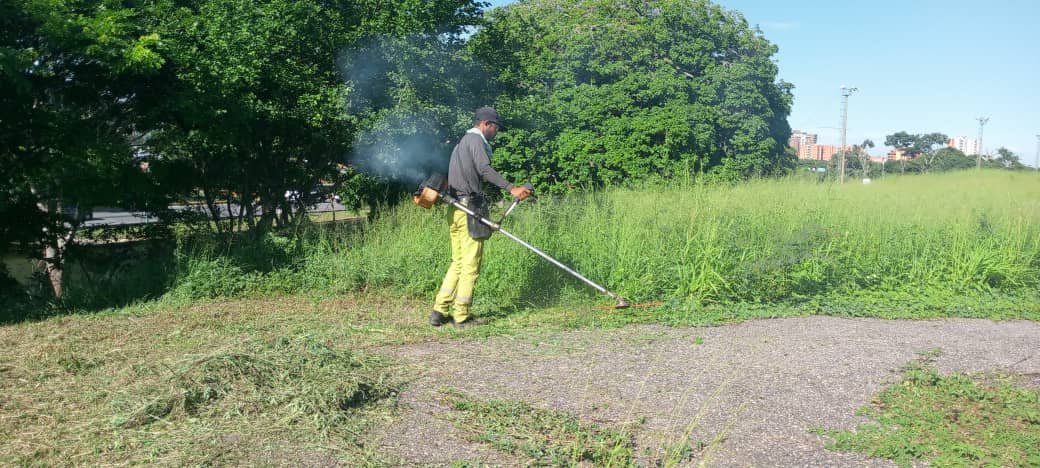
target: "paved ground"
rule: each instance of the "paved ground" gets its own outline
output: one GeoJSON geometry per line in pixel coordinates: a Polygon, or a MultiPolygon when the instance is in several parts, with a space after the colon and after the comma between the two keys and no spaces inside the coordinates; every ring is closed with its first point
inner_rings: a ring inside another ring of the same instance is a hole
{"type": "Polygon", "coordinates": [[[571,412],[582,419],[615,426],[644,419],[636,441],[652,449],[688,437],[691,442],[704,442],[716,448],[699,452],[693,463],[704,461],[710,466],[891,466],[887,461],[827,451],[822,437],[807,432],[811,427],[852,428],[866,420],[854,414],[874,394],[899,376],[901,367],[933,348],[942,350],[935,363],[941,371],[1000,371],[1022,375],[1027,384],[1040,386],[1040,323],[1021,321],[998,322],[967,319],[908,321],[810,317],[755,321],[723,327],[674,328],[642,326],[613,330],[588,330],[463,341],[447,341],[384,349],[414,368],[415,379],[402,396],[401,417],[377,436],[377,444],[411,464],[445,465],[458,460],[507,465],[521,462],[483,445],[466,442],[444,418],[443,389],[452,388],[480,398],[521,399],[537,407],[571,412]]]}

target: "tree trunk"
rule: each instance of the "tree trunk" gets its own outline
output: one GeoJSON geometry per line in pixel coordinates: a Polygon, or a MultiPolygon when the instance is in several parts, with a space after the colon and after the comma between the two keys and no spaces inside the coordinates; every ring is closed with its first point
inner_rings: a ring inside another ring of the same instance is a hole
{"type": "MultiPolygon", "coordinates": [[[[73,230],[64,236],[59,232],[52,232],[45,230],[43,250],[43,268],[47,275],[54,298],[59,300],[63,295],[64,290],[63,285],[65,252],[67,244],[73,234],[73,230]]],[[[38,209],[45,213],[56,214],[61,214],[61,205],[56,201],[38,200],[36,204],[38,209]]],[[[32,192],[38,195],[39,193],[35,188],[31,188],[32,192]]]]}
{"type": "Polygon", "coordinates": [[[62,253],[64,242],[59,238],[58,247],[49,245],[44,248],[44,261],[46,270],[53,294],[56,299],[60,299],[63,294],[63,285],[64,259],[62,253]]]}

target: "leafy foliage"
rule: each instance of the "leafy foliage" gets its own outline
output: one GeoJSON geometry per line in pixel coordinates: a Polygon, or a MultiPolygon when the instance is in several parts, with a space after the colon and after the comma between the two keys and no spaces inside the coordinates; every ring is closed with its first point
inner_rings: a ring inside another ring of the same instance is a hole
{"type": "Polygon", "coordinates": [[[899,132],[886,136],[885,144],[905,152],[906,156],[918,160],[918,166],[922,172],[929,172],[935,165],[937,161],[937,153],[935,150],[937,146],[945,145],[948,139],[947,135],[940,133],[918,134],[909,134],[903,130],[899,132]]]}
{"type": "Polygon", "coordinates": [[[1005,169],[1014,170],[1021,170],[1026,169],[1026,166],[1022,163],[1017,155],[1013,152],[1001,146],[997,151],[997,156],[989,163],[991,165],[1005,169]]]}
{"type": "Polygon", "coordinates": [[[786,119],[791,105],[791,85],[776,81],[777,67],[770,59],[777,49],[749,26],[740,14],[725,10],[705,0],[614,1],[596,0],[569,2],[533,0],[494,10],[487,25],[475,35],[469,46],[497,77],[503,92],[497,103],[512,129],[501,136],[495,155],[510,176],[558,191],[697,172],[728,180],[751,175],[774,173],[792,164],[783,147],[790,132],[786,119]]]}
{"type": "Polygon", "coordinates": [[[55,2],[38,0],[20,1],[0,1],[0,176],[3,188],[0,199],[0,252],[14,242],[33,246],[32,255],[41,256],[43,248],[55,296],[62,293],[60,273],[64,262],[64,245],[72,241],[84,211],[97,204],[111,205],[125,202],[129,197],[121,185],[140,176],[132,161],[131,137],[134,132],[135,96],[163,62],[155,52],[156,38],[141,27],[133,2],[55,2]]]}
{"type": "Polygon", "coordinates": [[[439,119],[428,122],[439,129],[454,118],[457,104],[438,94],[444,65],[451,62],[463,32],[479,20],[481,3],[468,0],[404,0],[391,6],[376,0],[297,1],[179,0],[53,2],[1,0],[0,5],[0,155],[0,252],[16,242],[31,246],[34,252],[45,248],[55,294],[60,296],[66,244],[71,245],[83,213],[93,206],[118,206],[157,213],[167,222],[178,220],[169,203],[205,201],[213,222],[198,225],[226,235],[248,228],[259,238],[274,224],[299,223],[303,208],[325,194],[311,189],[321,184],[353,194],[377,191],[378,186],[359,179],[357,171],[345,165],[358,131],[391,107],[422,108],[431,103],[439,119]],[[410,51],[420,56],[410,64],[424,63],[420,51],[435,51],[438,58],[425,73],[404,74],[413,81],[382,78],[390,84],[382,99],[351,105],[360,88],[344,76],[359,64],[337,60],[345,50],[379,37],[402,38],[413,34],[424,39],[410,51]],[[147,172],[137,161],[147,159],[147,172]]]}
{"type": "Polygon", "coordinates": [[[162,50],[168,62],[162,73],[169,84],[158,97],[151,116],[155,133],[150,141],[156,152],[166,157],[160,166],[183,167],[195,187],[199,187],[213,213],[218,200],[233,201],[243,208],[239,216],[227,221],[213,219],[223,232],[232,232],[242,224],[264,230],[273,223],[299,216],[302,210],[293,211],[285,192],[301,193],[296,202],[298,208],[314,203],[310,190],[323,181],[338,187],[357,174],[343,165],[359,128],[370,114],[395,105],[385,92],[380,99],[359,99],[357,95],[364,92],[348,80],[351,70],[363,65],[340,59],[343,50],[376,35],[400,36],[413,33],[457,35],[465,25],[474,22],[477,4],[448,1],[410,1],[391,10],[375,1],[271,1],[213,0],[202,2],[158,2],[151,10],[155,28],[164,39],[162,50]]]}

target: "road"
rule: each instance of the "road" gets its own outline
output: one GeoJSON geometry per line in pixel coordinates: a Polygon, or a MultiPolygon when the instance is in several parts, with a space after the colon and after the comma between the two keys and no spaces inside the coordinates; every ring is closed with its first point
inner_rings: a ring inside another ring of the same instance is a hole
{"type": "MultiPolygon", "coordinates": [[[[891,320],[813,316],[795,318],[748,321],[733,325],[700,327],[631,326],[614,330],[535,330],[505,336],[451,339],[382,348],[381,352],[401,360],[409,376],[409,386],[400,394],[399,417],[376,433],[373,446],[402,458],[402,465],[448,466],[462,459],[473,465],[509,466],[533,464],[521,450],[500,452],[465,425],[452,424],[461,414],[448,398],[452,391],[477,400],[522,401],[537,409],[560,411],[633,435],[634,453],[649,458],[638,465],[655,466],[654,454],[684,442],[694,449],[683,466],[895,466],[890,460],[826,449],[828,438],[813,432],[813,428],[849,430],[874,421],[857,410],[873,403],[875,394],[899,381],[907,363],[924,362],[946,375],[955,372],[991,372],[1014,377],[1030,388],[1040,387],[1040,323],[1025,320],[1003,321],[952,318],[940,320],[891,320]]],[[[414,311],[416,326],[425,317],[414,311]]]]}
{"type": "MultiPolygon", "coordinates": [[[[92,218],[83,223],[83,227],[93,227],[127,225],[145,224],[159,221],[158,219],[143,212],[132,212],[119,209],[103,209],[94,209],[92,218]]],[[[317,213],[347,210],[342,204],[334,202],[322,202],[312,205],[308,212],[317,213]]],[[[239,205],[232,204],[229,211],[227,204],[219,204],[218,208],[221,218],[238,215],[240,209],[239,205]]],[[[201,205],[172,205],[172,209],[181,211],[194,210],[205,212],[206,208],[201,205]]]]}

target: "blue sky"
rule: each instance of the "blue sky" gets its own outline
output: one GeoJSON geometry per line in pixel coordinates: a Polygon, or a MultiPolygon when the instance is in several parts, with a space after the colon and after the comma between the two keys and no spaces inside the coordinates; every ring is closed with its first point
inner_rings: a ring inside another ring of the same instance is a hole
{"type": "MultiPolygon", "coordinates": [[[[978,137],[978,117],[989,117],[983,140],[986,152],[1004,146],[1017,153],[1025,164],[1035,165],[1040,121],[1040,1],[1036,0],[876,0],[865,2],[746,0],[715,0],[723,7],[741,12],[751,26],[758,25],[767,39],[778,46],[779,78],[794,84],[795,101],[789,120],[792,128],[819,134],[820,143],[840,144],[841,85],[860,88],[849,100],[848,140],[851,145],[870,137],[878,146],[873,152],[881,154],[885,135],[901,131],[912,133],[942,132],[950,136],[978,137]]],[[[491,0],[492,6],[508,4],[513,0],[491,0]]]]}

